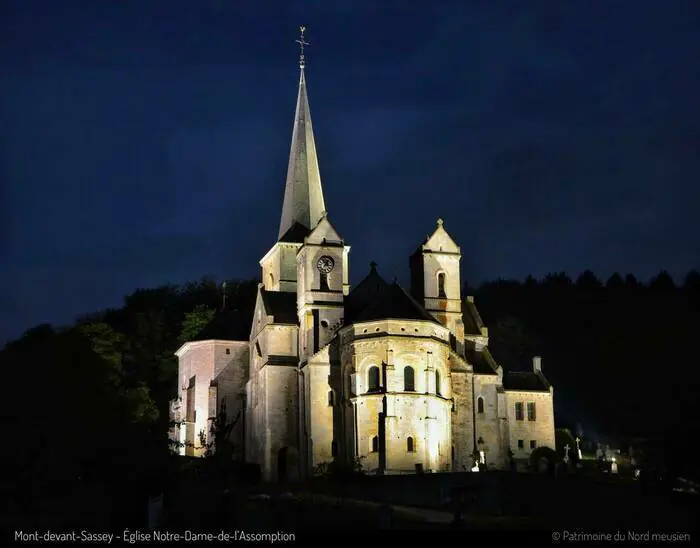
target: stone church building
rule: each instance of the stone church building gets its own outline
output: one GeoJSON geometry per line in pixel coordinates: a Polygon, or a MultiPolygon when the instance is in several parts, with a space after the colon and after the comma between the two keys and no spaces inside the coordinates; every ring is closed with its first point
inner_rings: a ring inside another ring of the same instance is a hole
{"type": "Polygon", "coordinates": [[[473,469],[477,460],[492,468],[508,467],[510,449],[516,459],[527,458],[536,446],[554,447],[553,388],[542,373],[540,358],[534,358],[530,372],[507,372],[491,357],[487,327],[483,324],[472,297],[461,295],[460,262],[462,252],[439,218],[431,235],[410,256],[410,290],[382,278],[374,262],[363,280],[351,288],[349,281],[349,247],[331,222],[331,214],[326,211],[302,62],[292,139],[278,238],[260,260],[261,277],[249,341],[202,340],[185,343],[176,353],[179,360],[178,398],[171,403],[171,415],[182,423],[170,434],[180,442],[180,454],[201,456],[214,418],[225,403],[227,417],[238,417],[231,435],[246,461],[259,464],[265,480],[304,478],[326,463],[339,460],[349,465],[360,464],[366,473],[458,472],[473,469]]]}

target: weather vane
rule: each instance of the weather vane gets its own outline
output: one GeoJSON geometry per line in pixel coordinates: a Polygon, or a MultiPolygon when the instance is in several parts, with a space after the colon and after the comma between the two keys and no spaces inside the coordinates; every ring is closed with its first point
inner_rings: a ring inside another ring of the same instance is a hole
{"type": "Polygon", "coordinates": [[[310,44],[304,40],[304,34],[306,30],[306,26],[300,26],[300,39],[295,41],[300,45],[300,68],[304,68],[305,64],[304,47],[305,46],[310,44]]]}

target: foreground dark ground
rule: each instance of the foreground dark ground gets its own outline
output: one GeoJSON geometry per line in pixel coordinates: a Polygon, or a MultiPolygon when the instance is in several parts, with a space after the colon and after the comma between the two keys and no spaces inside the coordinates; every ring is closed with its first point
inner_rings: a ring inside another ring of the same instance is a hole
{"type": "Polygon", "coordinates": [[[673,531],[690,532],[695,530],[699,506],[698,496],[673,492],[660,487],[631,482],[574,477],[555,477],[542,475],[487,472],[478,474],[435,474],[416,476],[358,477],[339,482],[328,478],[304,485],[258,485],[224,492],[214,486],[210,489],[200,484],[194,491],[184,485],[170,494],[170,503],[165,505],[164,527],[171,529],[200,529],[209,530],[223,528],[276,531],[332,529],[443,529],[492,530],[548,530],[559,529],[673,531]],[[456,509],[461,518],[455,521],[456,509]]]}
{"type": "MultiPolygon", "coordinates": [[[[253,482],[250,477],[226,478],[201,465],[180,471],[163,492],[162,518],[152,526],[164,531],[227,532],[244,531],[251,533],[278,532],[317,535],[326,530],[344,530],[350,536],[366,530],[499,531],[532,531],[550,543],[552,531],[629,531],[694,534],[696,527],[700,496],[677,493],[661,485],[652,485],[615,478],[575,476],[559,477],[530,473],[495,472],[398,476],[378,476],[322,477],[310,483],[284,486],[253,482]],[[458,507],[461,520],[454,519],[458,507]]],[[[76,528],[120,534],[125,529],[147,531],[149,527],[146,497],[141,493],[132,497],[118,497],[106,492],[66,492],[47,497],[35,514],[5,514],[5,530],[36,528],[58,531],[76,528]]]]}

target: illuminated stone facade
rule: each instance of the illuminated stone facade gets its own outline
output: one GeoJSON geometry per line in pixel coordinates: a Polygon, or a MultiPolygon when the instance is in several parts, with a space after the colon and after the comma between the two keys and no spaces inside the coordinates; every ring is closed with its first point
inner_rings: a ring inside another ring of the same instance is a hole
{"type": "Polygon", "coordinates": [[[224,401],[228,417],[240,417],[231,435],[245,460],[260,464],[265,480],[304,478],[334,461],[350,465],[360,464],[365,472],[386,473],[469,471],[478,459],[494,469],[509,466],[509,448],[516,458],[526,458],[534,447],[554,445],[553,389],[542,374],[538,357],[529,372],[507,373],[496,363],[488,349],[488,333],[471,298],[461,296],[460,250],[439,219],[434,231],[410,258],[410,292],[381,278],[373,263],[367,276],[351,290],[349,282],[349,248],[330,222],[325,207],[309,109],[304,71],[302,67],[279,237],[260,262],[261,276],[249,341],[206,340],[187,343],[179,351],[179,398],[173,402],[173,416],[184,422],[172,435],[182,442],[181,454],[202,455],[201,442],[211,441],[210,424],[224,401]]]}

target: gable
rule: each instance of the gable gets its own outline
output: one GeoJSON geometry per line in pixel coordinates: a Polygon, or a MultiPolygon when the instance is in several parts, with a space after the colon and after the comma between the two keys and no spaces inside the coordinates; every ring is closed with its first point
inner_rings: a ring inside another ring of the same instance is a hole
{"type": "Polygon", "coordinates": [[[435,231],[427,240],[423,246],[423,251],[431,251],[453,253],[460,253],[460,249],[459,247],[443,227],[442,220],[439,220],[437,229],[435,231]]]}
{"type": "Polygon", "coordinates": [[[269,291],[265,290],[263,284],[259,284],[251,330],[251,339],[261,331],[263,327],[269,323],[279,324],[298,325],[296,294],[295,292],[289,292],[269,291]],[[272,322],[267,321],[269,317],[272,317],[272,322]]]}
{"type": "Polygon", "coordinates": [[[306,238],[306,242],[314,244],[325,244],[332,243],[341,244],[344,242],[330,222],[327,217],[324,216],[317,225],[306,238]]]}
{"type": "Polygon", "coordinates": [[[259,284],[251,327],[250,338],[251,339],[261,331],[265,324],[267,315],[262,297],[262,289],[263,285],[259,284]]]}

